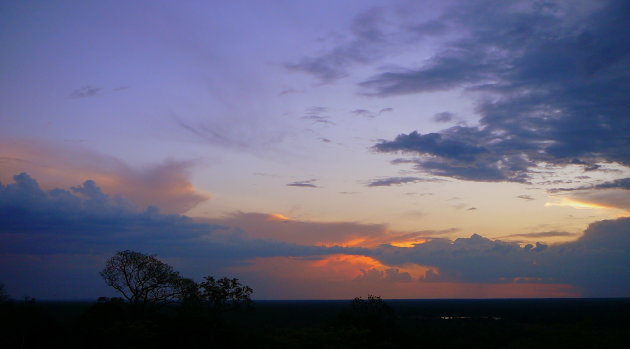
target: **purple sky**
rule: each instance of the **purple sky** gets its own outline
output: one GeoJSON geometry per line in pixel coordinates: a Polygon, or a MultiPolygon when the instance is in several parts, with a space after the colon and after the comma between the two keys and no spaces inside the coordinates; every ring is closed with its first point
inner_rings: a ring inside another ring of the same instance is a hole
{"type": "Polygon", "coordinates": [[[256,298],[347,298],[372,293],[391,298],[630,296],[630,194],[630,105],[626,93],[630,88],[630,5],[625,1],[495,1],[192,1],[183,3],[162,1],[23,1],[0,4],[0,241],[0,280],[13,297],[88,298],[112,294],[98,275],[106,258],[123,249],[157,254],[187,276],[199,279],[206,274],[236,276],[254,288],[256,298]]]}

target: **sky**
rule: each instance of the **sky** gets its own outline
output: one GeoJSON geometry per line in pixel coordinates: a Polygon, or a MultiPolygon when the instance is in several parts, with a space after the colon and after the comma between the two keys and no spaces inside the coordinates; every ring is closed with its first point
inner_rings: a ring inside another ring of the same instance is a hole
{"type": "Polygon", "coordinates": [[[98,274],[112,254],[128,249],[156,255],[186,276],[199,281],[206,275],[236,277],[253,288],[255,299],[345,299],[371,294],[391,298],[630,297],[630,76],[630,1],[401,1],[82,1],[9,1],[0,4],[0,209],[0,281],[13,298],[86,299],[115,295],[98,274]]]}

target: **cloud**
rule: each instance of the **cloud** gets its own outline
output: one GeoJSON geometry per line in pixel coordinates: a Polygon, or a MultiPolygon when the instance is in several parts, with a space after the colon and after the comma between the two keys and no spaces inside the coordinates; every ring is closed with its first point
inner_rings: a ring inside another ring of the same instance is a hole
{"type": "Polygon", "coordinates": [[[315,222],[296,220],[276,214],[250,213],[236,212],[221,218],[205,219],[206,222],[217,225],[235,227],[243,231],[243,236],[253,239],[272,239],[296,244],[326,246],[363,246],[380,244],[387,235],[387,227],[379,224],[365,224],[349,222],[315,222]]]}
{"type": "Polygon", "coordinates": [[[78,99],[92,97],[97,95],[102,89],[100,88],[88,85],[75,90],[68,95],[68,98],[74,99],[78,99]]]}
{"type": "Polygon", "coordinates": [[[536,239],[537,238],[561,237],[572,237],[576,235],[575,233],[563,232],[557,232],[551,231],[553,232],[546,232],[526,233],[514,234],[503,236],[506,238],[519,237],[536,239]]]}
{"type": "Polygon", "coordinates": [[[382,108],[378,113],[378,115],[380,115],[384,113],[386,113],[393,112],[394,110],[394,109],[390,107],[385,107],[387,108],[382,108]]]}
{"type": "Polygon", "coordinates": [[[630,197],[626,190],[616,189],[600,189],[596,190],[590,190],[571,192],[569,196],[570,199],[579,203],[583,203],[590,204],[596,207],[615,208],[630,211],[630,197]]]}
{"type": "Polygon", "coordinates": [[[314,123],[318,123],[332,125],[336,124],[332,121],[331,121],[329,116],[325,115],[328,111],[326,107],[315,106],[307,109],[306,108],[305,115],[301,118],[312,121],[314,123]]]}
{"type": "Polygon", "coordinates": [[[83,148],[63,146],[53,144],[30,141],[0,141],[0,157],[8,160],[0,162],[0,181],[10,181],[13,173],[27,172],[39,179],[45,187],[70,186],[89,178],[98,182],[105,192],[115,195],[124,194],[127,199],[140,206],[157,205],[166,213],[182,213],[209,199],[210,195],[195,188],[188,178],[190,169],[197,164],[193,161],[168,160],[158,164],[140,167],[132,167],[118,159],[83,148]]]}
{"type": "MultiPolygon", "coordinates": [[[[452,240],[434,236],[455,230],[391,234],[384,226],[353,223],[326,223],[298,221],[279,215],[237,213],[222,219],[199,221],[181,215],[163,214],[154,206],[143,211],[122,197],[112,197],[103,192],[96,182],[89,180],[68,189],[43,190],[34,179],[25,173],[14,176],[12,183],[0,184],[0,277],[15,285],[16,290],[62,290],[66,287],[87,287],[65,291],[64,295],[102,296],[104,287],[94,270],[100,268],[105,258],[118,250],[129,249],[158,254],[170,261],[187,276],[198,277],[212,273],[240,270],[270,295],[274,292],[273,284],[286,278],[265,267],[265,261],[276,261],[277,273],[289,270],[309,275],[294,279],[290,292],[297,293],[307,284],[321,291],[323,282],[331,281],[330,293],[345,294],[341,290],[353,283],[384,291],[393,284],[402,287],[396,297],[414,294],[424,287],[451,289],[446,293],[458,296],[483,295],[489,293],[464,292],[466,287],[501,288],[500,284],[545,283],[543,288],[527,288],[530,295],[552,294],[561,295],[557,285],[576,285],[588,296],[627,296],[630,292],[630,277],[627,267],[630,261],[630,217],[592,223],[582,237],[572,242],[549,246],[539,243],[522,246],[516,243],[493,240],[478,235],[452,240]],[[37,285],[19,275],[38,275],[37,285]],[[452,289],[459,282],[457,293],[452,289]]],[[[538,233],[539,238],[551,233],[538,233]]]]}
{"type": "Polygon", "coordinates": [[[371,111],[364,109],[357,109],[352,111],[352,115],[353,113],[354,115],[368,118],[374,118],[375,116],[371,111]]]}
{"type": "MultiPolygon", "coordinates": [[[[630,272],[627,267],[630,262],[630,218],[620,218],[616,220],[601,221],[591,224],[581,237],[575,241],[551,246],[539,243],[522,246],[516,243],[488,239],[475,234],[468,238],[460,238],[453,240],[435,238],[414,246],[405,248],[384,245],[375,257],[388,266],[409,263],[435,267],[450,280],[456,279],[460,282],[511,282],[530,279],[542,282],[571,284],[580,287],[584,295],[601,297],[614,296],[626,296],[630,294],[630,272]]],[[[559,234],[558,233],[539,233],[540,237],[559,234]]],[[[531,238],[535,234],[524,234],[531,238]]]]}
{"type": "Polygon", "coordinates": [[[584,186],[573,188],[555,188],[548,190],[550,193],[565,192],[576,191],[581,190],[604,189],[617,189],[630,190],[630,177],[626,178],[622,178],[609,181],[603,183],[584,186]]]}
{"type": "Polygon", "coordinates": [[[449,122],[453,120],[455,116],[453,113],[447,112],[442,112],[434,114],[433,119],[436,122],[444,123],[449,122]]]}
{"type": "Polygon", "coordinates": [[[385,16],[385,12],[383,8],[372,8],[356,16],[353,20],[351,26],[351,32],[352,38],[339,43],[335,43],[322,54],[311,56],[304,56],[296,62],[284,64],[286,68],[291,71],[297,71],[309,74],[317,78],[323,82],[331,82],[347,76],[348,74],[347,70],[354,64],[363,64],[374,61],[384,55],[383,49],[386,44],[385,37],[382,27],[384,23],[385,16]]]}
{"type": "MultiPolygon", "coordinates": [[[[92,268],[98,263],[100,268],[105,257],[120,250],[129,249],[157,254],[175,260],[184,272],[192,272],[197,278],[208,272],[208,266],[214,270],[231,265],[236,265],[247,259],[280,256],[320,256],[343,253],[365,254],[366,249],[354,247],[302,245],[283,241],[260,238],[249,238],[240,228],[196,221],[186,216],[162,213],[154,206],[142,210],[122,197],[112,197],[103,192],[96,182],[89,180],[68,189],[42,190],[37,181],[25,173],[14,176],[12,183],[0,184],[0,270],[0,277],[10,284],[23,279],[14,272],[18,269],[26,275],[41,274],[40,270],[51,270],[51,275],[41,275],[36,292],[44,293],[47,285],[58,289],[60,284],[66,284],[66,297],[84,294],[81,289],[68,289],[77,285],[73,280],[79,274],[86,277],[91,285],[102,285],[94,268],[88,276],[85,269],[70,265],[70,261],[83,261],[92,268]]],[[[29,284],[27,279],[22,285],[12,285],[19,290],[29,284]]]]}
{"type": "Polygon", "coordinates": [[[355,281],[360,282],[370,281],[373,282],[411,282],[413,277],[407,272],[402,272],[396,268],[389,268],[384,270],[374,269],[362,270],[362,274],[354,279],[355,281]]]}
{"type": "Polygon", "coordinates": [[[436,133],[421,134],[415,131],[375,145],[375,149],[382,152],[403,152],[420,156],[416,161],[416,168],[427,173],[467,180],[527,182],[541,163],[563,166],[580,164],[586,170],[595,170],[596,163],[617,163],[630,166],[630,143],[627,138],[630,128],[627,116],[630,110],[623,91],[630,89],[630,35],[626,29],[630,4],[625,1],[609,1],[593,6],[555,2],[545,8],[525,0],[517,5],[496,1],[459,3],[443,15],[443,21],[451,28],[456,28],[461,35],[447,43],[421,67],[391,69],[361,83],[369,95],[382,97],[416,93],[462,89],[478,97],[476,110],[480,117],[479,126],[455,126],[436,133]]]}
{"type": "Polygon", "coordinates": [[[568,196],[569,200],[594,206],[623,209],[630,212],[630,198],[627,194],[627,190],[630,190],[630,178],[620,178],[611,181],[570,188],[554,188],[547,190],[548,193],[555,194],[564,194],[568,196]]]}
{"type": "Polygon", "coordinates": [[[532,196],[528,195],[518,195],[517,198],[530,201],[533,200],[535,200],[532,196]]]}
{"type": "Polygon", "coordinates": [[[281,91],[281,92],[277,95],[282,96],[290,94],[301,93],[304,91],[293,88],[289,88],[281,91]]]}
{"type": "Polygon", "coordinates": [[[386,178],[376,179],[369,182],[366,186],[370,187],[389,186],[409,183],[426,182],[431,182],[442,181],[438,179],[429,178],[413,177],[388,177],[386,178]]]}
{"type": "Polygon", "coordinates": [[[288,183],[287,186],[299,187],[314,188],[318,188],[320,187],[313,183],[317,180],[315,179],[309,179],[311,180],[297,181],[290,183],[288,183]]]}

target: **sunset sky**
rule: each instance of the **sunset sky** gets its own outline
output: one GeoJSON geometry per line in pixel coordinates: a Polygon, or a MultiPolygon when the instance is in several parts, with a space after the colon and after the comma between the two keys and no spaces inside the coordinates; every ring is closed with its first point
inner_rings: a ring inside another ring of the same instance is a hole
{"type": "Polygon", "coordinates": [[[42,299],[87,299],[115,295],[98,274],[109,256],[126,249],[157,255],[184,275],[200,281],[204,275],[236,277],[253,288],[255,299],[346,299],[371,293],[387,298],[630,297],[630,1],[388,1],[263,1],[6,1],[0,4],[0,248],[0,280],[12,297],[30,296],[42,299]]]}

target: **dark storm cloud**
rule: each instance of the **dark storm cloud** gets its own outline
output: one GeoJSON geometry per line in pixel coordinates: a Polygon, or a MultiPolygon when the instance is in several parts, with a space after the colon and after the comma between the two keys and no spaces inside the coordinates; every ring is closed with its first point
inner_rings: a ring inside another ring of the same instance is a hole
{"type": "Polygon", "coordinates": [[[481,117],[478,126],[455,126],[437,133],[422,134],[415,131],[375,145],[375,149],[382,152],[404,152],[424,156],[417,160],[417,168],[426,172],[468,180],[527,182],[531,174],[530,170],[540,163],[559,165],[578,164],[589,170],[596,170],[597,162],[616,162],[630,166],[630,108],[625,91],[630,90],[630,33],[626,24],[630,22],[630,3],[626,1],[608,1],[581,7],[563,3],[541,6],[537,3],[523,2],[517,6],[513,2],[481,1],[460,3],[442,17],[445,22],[467,34],[448,44],[419,68],[390,70],[373,77],[362,84],[373,96],[387,96],[457,89],[464,89],[479,95],[476,111],[481,117]],[[579,12],[575,9],[591,9],[579,12]]]}
{"type": "Polygon", "coordinates": [[[308,246],[263,239],[247,239],[239,229],[217,224],[199,223],[188,217],[174,214],[169,215],[160,213],[158,207],[150,207],[143,212],[121,197],[111,197],[103,192],[94,181],[89,180],[68,190],[62,189],[42,190],[36,180],[23,173],[14,177],[14,183],[0,186],[0,255],[104,254],[124,249],[155,252],[159,255],[219,259],[224,262],[250,258],[276,256],[300,256],[344,253],[350,249],[335,247],[308,246]]]}
{"type": "MultiPolygon", "coordinates": [[[[437,267],[447,279],[468,282],[510,282],[517,278],[530,278],[555,283],[568,283],[582,288],[585,296],[626,296],[630,295],[630,254],[630,218],[622,218],[615,220],[602,221],[591,224],[581,237],[575,241],[551,246],[539,243],[522,246],[516,243],[488,239],[476,234],[468,238],[460,238],[453,240],[435,238],[410,248],[402,248],[385,245],[377,252],[377,258],[389,265],[402,265],[406,263],[416,263],[421,265],[437,267]]],[[[539,237],[566,236],[566,233],[538,233],[539,237]]],[[[522,234],[531,237],[535,234],[522,234]]]]}
{"type": "Polygon", "coordinates": [[[386,178],[376,179],[371,181],[366,186],[370,187],[389,186],[409,183],[424,182],[430,182],[441,181],[437,179],[414,177],[388,177],[386,178]]]}
{"type": "Polygon", "coordinates": [[[317,180],[315,179],[309,179],[311,180],[297,181],[287,184],[287,186],[299,187],[314,188],[318,188],[320,187],[316,185],[313,183],[317,180]]]}
{"type": "Polygon", "coordinates": [[[91,86],[88,85],[75,90],[68,95],[68,98],[77,99],[91,97],[96,96],[102,89],[97,87],[91,86]]]}

